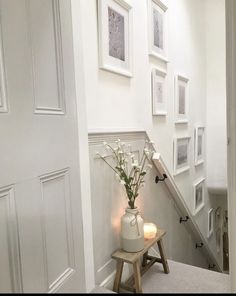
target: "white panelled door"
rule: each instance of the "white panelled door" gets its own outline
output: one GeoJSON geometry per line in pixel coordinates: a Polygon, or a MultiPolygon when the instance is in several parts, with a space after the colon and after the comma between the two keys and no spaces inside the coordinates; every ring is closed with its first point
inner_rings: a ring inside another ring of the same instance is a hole
{"type": "Polygon", "coordinates": [[[0,292],[81,292],[85,290],[83,244],[79,174],[78,153],[77,145],[78,141],[74,77],[70,0],[1,0],[0,61],[0,134],[1,138],[0,151],[0,292]]]}

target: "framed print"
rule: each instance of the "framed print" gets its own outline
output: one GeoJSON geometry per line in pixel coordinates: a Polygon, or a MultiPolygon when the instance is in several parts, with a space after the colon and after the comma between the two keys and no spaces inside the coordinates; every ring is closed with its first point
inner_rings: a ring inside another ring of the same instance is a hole
{"type": "Polygon", "coordinates": [[[219,227],[216,232],[216,245],[217,253],[221,252],[220,251],[221,243],[221,230],[219,227]]]}
{"type": "Polygon", "coordinates": [[[109,71],[123,75],[128,77],[132,77],[132,9],[130,5],[123,0],[98,0],[98,16],[99,38],[99,60],[100,68],[109,71]]]}
{"type": "Polygon", "coordinates": [[[174,175],[177,175],[186,171],[189,170],[190,167],[189,160],[190,155],[189,150],[190,137],[186,137],[184,138],[179,138],[175,139],[174,144],[174,175]]]}
{"type": "Polygon", "coordinates": [[[162,1],[158,0],[148,0],[148,9],[149,37],[149,54],[166,62],[168,62],[167,55],[167,10],[168,8],[162,1]]]}
{"type": "Polygon", "coordinates": [[[204,161],[205,142],[204,135],[204,127],[200,126],[197,126],[195,129],[195,153],[194,151],[195,157],[194,156],[195,162],[195,166],[202,164],[204,161]]]}
{"type": "Polygon", "coordinates": [[[175,80],[175,119],[176,123],[188,123],[188,119],[189,91],[189,79],[179,75],[176,75],[175,80]]]}
{"type": "Polygon", "coordinates": [[[214,225],[213,226],[214,220],[214,210],[212,207],[208,212],[208,230],[207,234],[209,239],[210,237],[213,233],[213,229],[214,225]]]}
{"type": "Polygon", "coordinates": [[[164,71],[157,68],[152,69],[152,103],[153,115],[159,115],[163,116],[167,115],[166,105],[167,93],[167,86],[166,77],[167,73],[164,71]]]}
{"type": "Polygon", "coordinates": [[[193,185],[194,189],[193,192],[195,193],[193,194],[194,200],[194,215],[195,215],[204,207],[204,203],[205,187],[205,179],[202,179],[193,185]]]}

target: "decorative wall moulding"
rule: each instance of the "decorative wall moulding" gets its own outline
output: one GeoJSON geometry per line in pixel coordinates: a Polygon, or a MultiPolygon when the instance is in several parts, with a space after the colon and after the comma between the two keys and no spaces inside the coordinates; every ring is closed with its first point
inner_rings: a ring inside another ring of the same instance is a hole
{"type": "Polygon", "coordinates": [[[64,73],[63,58],[62,43],[61,28],[60,5],[59,0],[49,0],[46,4],[46,6],[41,7],[39,2],[31,1],[27,1],[29,33],[30,44],[31,48],[32,64],[33,90],[34,94],[35,114],[50,115],[65,115],[65,96],[64,73]],[[41,36],[46,36],[40,39],[40,44],[38,44],[39,41],[37,37],[39,33],[39,28],[44,31],[44,28],[41,23],[41,15],[44,15],[45,13],[50,14],[49,20],[52,20],[48,23],[47,30],[47,36],[42,32],[41,36]],[[43,64],[42,62],[42,57],[45,57],[43,64]],[[45,63],[47,63],[47,70],[45,67],[45,63]]]}
{"type": "Polygon", "coordinates": [[[121,140],[124,141],[130,141],[145,140],[147,139],[147,135],[145,131],[141,131],[137,130],[138,131],[116,131],[112,132],[108,131],[97,131],[99,132],[93,131],[89,132],[88,136],[89,140],[89,145],[94,145],[103,144],[104,141],[109,142],[113,142],[117,140],[117,138],[123,139],[121,140]]]}
{"type": "Polygon", "coordinates": [[[190,144],[189,146],[190,141],[190,137],[184,137],[182,138],[178,138],[174,140],[174,174],[175,176],[186,171],[190,169],[190,144]]]}
{"type": "Polygon", "coordinates": [[[149,54],[154,57],[159,59],[165,62],[168,62],[167,43],[168,26],[167,13],[168,8],[162,1],[158,0],[148,0],[148,27],[149,33],[148,31],[149,41],[149,54]]]}
{"type": "MultiPolygon", "coordinates": [[[[5,220],[0,220],[5,223],[1,224],[3,233],[7,233],[8,238],[6,243],[7,245],[7,253],[9,265],[5,267],[6,271],[10,271],[10,280],[11,288],[13,293],[19,293],[23,292],[22,273],[22,269],[20,255],[19,237],[18,222],[16,208],[14,191],[14,187],[12,185],[6,187],[0,188],[0,195],[2,219],[5,217],[5,220]],[[4,226],[7,227],[4,232],[4,226]]],[[[2,248],[1,251],[4,252],[4,248],[2,248]]]]}
{"type": "Polygon", "coordinates": [[[205,180],[203,177],[200,181],[196,182],[193,186],[193,214],[195,215],[199,213],[203,208],[205,204],[205,180]]]}
{"type": "Polygon", "coordinates": [[[175,78],[175,122],[178,123],[188,123],[189,103],[189,79],[185,77],[180,75],[176,75],[175,78]]]}
{"type": "Polygon", "coordinates": [[[155,115],[163,116],[167,115],[167,84],[166,77],[167,73],[163,70],[158,68],[153,68],[152,73],[152,114],[155,115]]]}
{"type": "Polygon", "coordinates": [[[98,18],[99,40],[99,63],[101,69],[116,73],[128,77],[132,77],[132,58],[133,53],[132,49],[133,37],[133,29],[132,8],[126,1],[122,0],[98,0],[98,18]]]}
{"type": "Polygon", "coordinates": [[[46,288],[48,292],[54,292],[75,272],[75,263],[74,244],[72,227],[71,214],[70,191],[69,169],[67,168],[62,170],[56,171],[39,177],[41,188],[41,192],[42,196],[41,201],[41,216],[42,224],[43,250],[45,274],[45,278],[46,288]],[[57,266],[51,257],[52,251],[63,260],[63,266],[57,266]],[[57,215],[51,217],[52,213],[51,209],[57,207],[57,215]],[[61,246],[60,248],[56,248],[56,247],[59,242],[61,246]]]}
{"type": "Polygon", "coordinates": [[[1,21],[0,23],[0,113],[7,113],[8,111],[7,93],[6,86],[6,77],[4,61],[4,52],[3,47],[2,32],[1,21]]]}
{"type": "Polygon", "coordinates": [[[205,145],[205,128],[201,125],[195,127],[194,144],[194,160],[195,166],[199,165],[203,163],[204,163],[205,145]]]}

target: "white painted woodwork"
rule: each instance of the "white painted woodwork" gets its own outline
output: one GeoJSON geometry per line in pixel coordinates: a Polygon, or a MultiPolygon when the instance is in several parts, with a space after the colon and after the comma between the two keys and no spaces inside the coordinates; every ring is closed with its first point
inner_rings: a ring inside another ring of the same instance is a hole
{"type": "Polygon", "coordinates": [[[0,113],[4,113],[8,112],[7,94],[6,91],[6,76],[4,62],[4,56],[2,40],[2,32],[1,19],[0,21],[0,113]]]}
{"type": "Polygon", "coordinates": [[[65,110],[64,101],[64,85],[63,64],[62,49],[61,30],[59,0],[44,0],[40,1],[36,0],[31,0],[27,2],[28,17],[30,37],[32,61],[32,70],[34,86],[35,113],[44,114],[64,114],[65,110]]]}
{"type": "MultiPolygon", "coordinates": [[[[94,251],[95,276],[96,284],[100,284],[110,280],[115,269],[115,263],[110,256],[114,250],[120,247],[120,240],[119,236],[120,226],[120,217],[124,212],[127,205],[127,201],[125,193],[122,187],[115,178],[113,172],[104,162],[96,156],[96,152],[105,153],[110,161],[109,153],[104,150],[103,141],[112,143],[119,138],[132,146],[133,151],[137,156],[143,148],[147,136],[145,132],[111,132],[109,133],[92,133],[89,135],[90,157],[92,212],[93,238],[94,250],[99,250],[99,252],[94,251]]],[[[157,173],[157,169],[153,168],[152,172],[147,176],[146,185],[140,192],[137,202],[145,222],[155,222],[159,227],[167,230],[167,234],[164,240],[165,248],[167,252],[167,257],[184,263],[196,265],[202,267],[207,267],[209,258],[202,254],[201,250],[195,248],[196,238],[188,227],[184,224],[179,224],[179,219],[182,213],[176,206],[171,194],[167,186],[161,183],[157,185],[154,180],[157,173]]]]}
{"type": "Polygon", "coordinates": [[[78,128],[76,106],[76,95],[74,79],[74,64],[70,1],[52,0],[43,1],[39,0],[1,0],[1,39],[4,58],[2,62],[4,66],[8,102],[10,107],[10,112],[0,115],[0,132],[1,138],[0,153],[1,157],[0,184],[0,239],[1,243],[0,292],[46,293],[51,292],[85,292],[84,257],[84,250],[82,226],[80,175],[78,155],[78,128]],[[66,115],[64,105],[64,99],[66,107],[66,115]]]}
{"type": "Polygon", "coordinates": [[[229,226],[229,252],[230,264],[231,288],[231,292],[234,293],[236,292],[236,238],[235,234],[236,216],[236,198],[235,194],[236,190],[236,184],[235,180],[236,172],[236,136],[235,132],[236,128],[236,118],[235,114],[236,110],[236,100],[235,102],[236,90],[235,80],[236,76],[236,41],[235,37],[236,31],[236,2],[233,0],[226,0],[226,47],[227,67],[226,71],[227,75],[226,82],[227,80],[227,126],[228,148],[228,204],[229,226]]]}
{"type": "Polygon", "coordinates": [[[22,290],[22,280],[21,275],[20,264],[19,241],[18,243],[19,236],[17,224],[17,215],[15,207],[15,202],[14,191],[13,187],[8,187],[0,188],[0,231],[1,243],[0,256],[1,260],[0,271],[1,286],[1,290],[6,291],[10,293],[14,293],[22,290]]]}

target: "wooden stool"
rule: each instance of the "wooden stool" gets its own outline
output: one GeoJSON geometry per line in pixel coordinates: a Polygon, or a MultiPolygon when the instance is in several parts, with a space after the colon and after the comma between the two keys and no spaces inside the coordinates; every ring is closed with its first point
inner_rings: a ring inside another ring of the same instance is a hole
{"type": "Polygon", "coordinates": [[[152,239],[145,240],[145,245],[143,250],[139,252],[133,253],[126,252],[120,249],[116,251],[111,255],[113,259],[117,260],[116,275],[113,288],[113,292],[119,292],[119,288],[121,287],[129,291],[138,293],[142,293],[141,276],[156,262],[162,263],[165,273],[168,274],[169,270],[168,263],[164,251],[163,247],[162,238],[165,235],[166,231],[158,229],[156,237],[152,239]],[[133,269],[134,273],[125,283],[121,285],[121,280],[124,263],[125,262],[133,265],[133,269]],[[154,257],[148,255],[148,250],[156,243],[157,243],[159,250],[161,258],[154,257]],[[141,269],[139,263],[142,256],[142,264],[141,269]]]}

